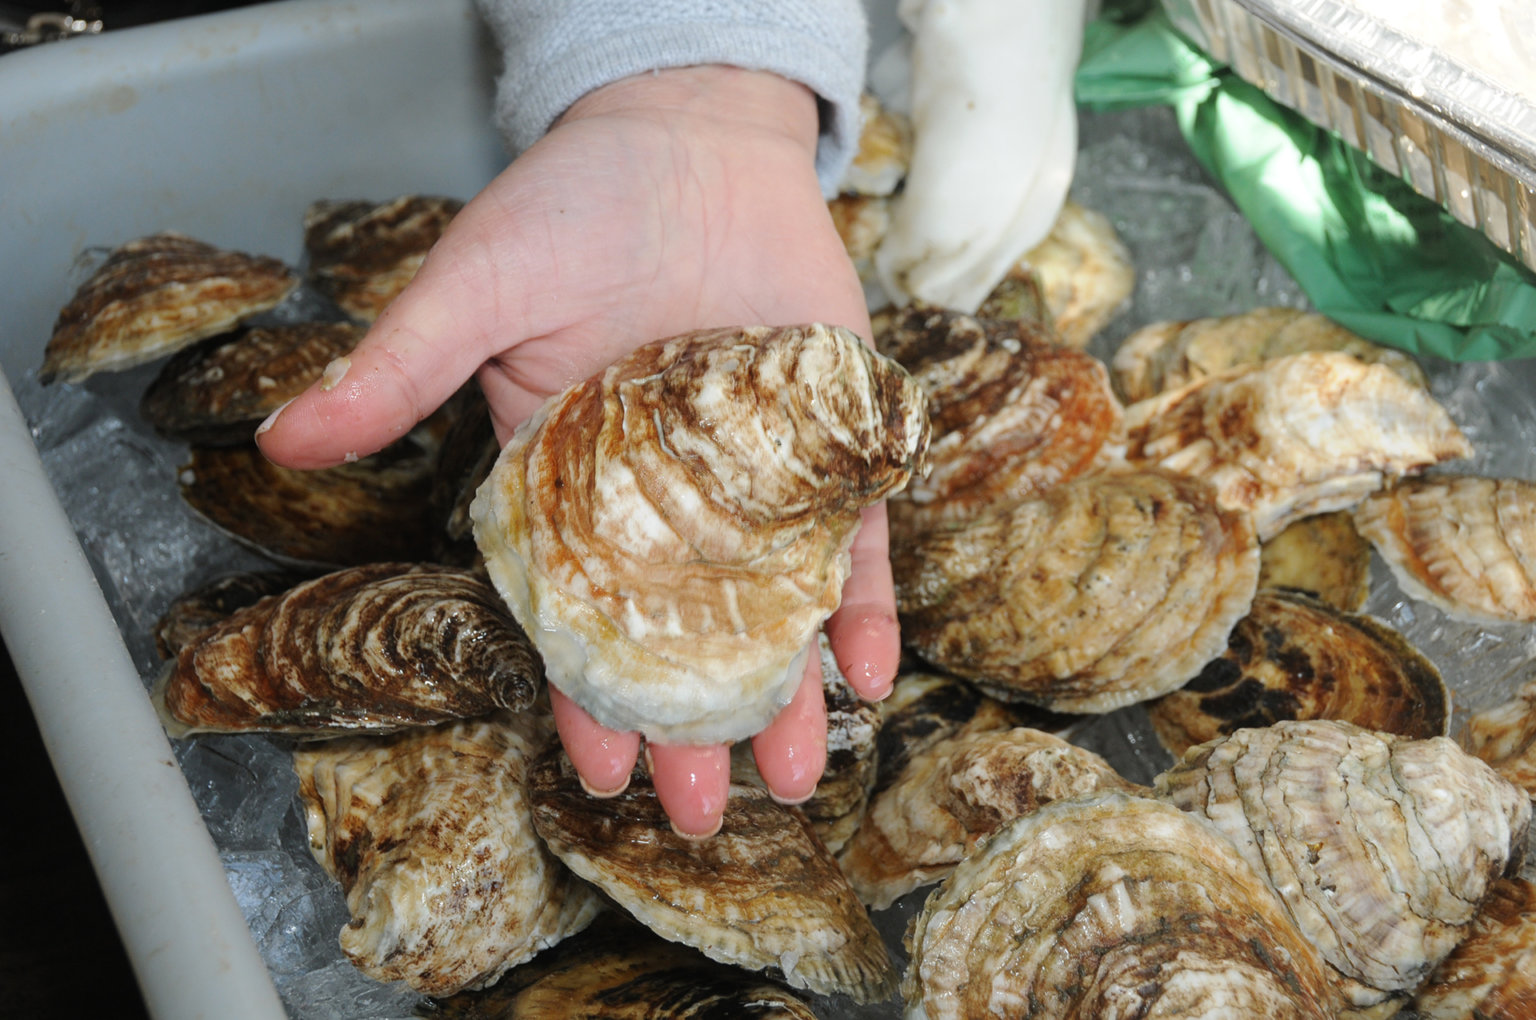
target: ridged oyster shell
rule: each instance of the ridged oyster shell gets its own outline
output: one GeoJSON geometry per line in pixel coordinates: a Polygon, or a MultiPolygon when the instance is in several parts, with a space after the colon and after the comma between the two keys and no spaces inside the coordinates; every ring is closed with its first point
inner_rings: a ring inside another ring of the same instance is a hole
{"type": "Polygon", "coordinates": [[[596,885],[621,907],[661,937],[695,947],[713,959],[754,970],[777,969],[791,986],[825,994],[844,993],[861,1002],[882,1001],[894,991],[895,975],[887,951],[861,903],[801,811],[778,804],[757,786],[732,784],[720,831],[706,840],[690,840],[674,832],[647,778],[637,770],[623,794],[602,801],[588,796],[563,753],[553,749],[536,764],[530,778],[535,825],[549,848],[579,875],[596,885]]]}
{"type": "Polygon", "coordinates": [[[1451,717],[1450,696],[1437,667],[1388,625],[1366,616],[1344,613],[1299,591],[1259,590],[1249,613],[1231,630],[1226,651],[1209,662],[1189,684],[1145,706],[1153,726],[1164,746],[1177,758],[1193,746],[1247,727],[1259,727],[1290,719],[1333,719],[1417,739],[1446,735],[1451,717]]]}
{"type": "Polygon", "coordinates": [[[464,203],[456,199],[437,196],[405,195],[379,203],[363,200],[323,200],[311,204],[304,217],[305,248],[309,259],[308,273],[318,289],[331,297],[341,309],[362,322],[372,322],[414,277],[429,250],[464,203]]]}
{"type": "Polygon", "coordinates": [[[1124,449],[1123,409],[1111,391],[1102,363],[1087,354],[1054,343],[1046,330],[1021,323],[982,319],[918,304],[874,316],[876,349],[903,365],[924,389],[932,429],[926,474],[915,477],[887,503],[895,542],[1033,496],[1052,485],[1089,472],[1122,456],[1124,449]]]}
{"type": "Polygon", "coordinates": [[[1448,739],[1413,740],[1332,721],[1297,721],[1241,731],[1195,748],[1154,782],[1158,795],[1211,821],[1276,889],[1301,931],[1338,973],[1351,1004],[1369,1015],[1391,1015],[1465,935],[1495,880],[1517,867],[1525,849],[1531,807],[1528,797],[1448,739]]]}
{"type": "Polygon", "coordinates": [[[1355,524],[1379,552],[1405,593],[1434,605],[1453,618],[1463,620],[1536,622],[1536,481],[1442,474],[1405,480],[1365,501],[1355,511],[1355,524]]]}
{"type": "Polygon", "coordinates": [[[475,535],[492,579],[543,654],[550,681],[602,723],[667,742],[707,743],[742,739],[761,730],[794,693],[817,629],[838,604],[860,511],[903,485],[925,451],[929,432],[920,388],[897,364],[872,352],[843,327],[810,326],[707,330],[648,344],[552,399],[513,436],[472,505],[475,535]]]}
{"type": "Polygon", "coordinates": [[[942,879],[985,838],[1015,818],[1052,801],[1103,790],[1138,791],[1098,755],[1041,731],[1021,727],[973,732],[940,741],[910,759],[902,773],[869,806],[861,825],[839,856],[839,863],[862,900],[873,909],[884,909],[910,891],[942,879]]]}
{"type": "Polygon", "coordinates": [[[860,96],[861,127],[858,148],[838,188],[840,194],[849,195],[887,197],[894,193],[905,176],[909,165],[912,145],[912,126],[905,115],[884,106],[875,95],[867,92],[860,96]]]}
{"type": "Polygon", "coordinates": [[[540,664],[528,641],[492,589],[480,576],[451,567],[378,563],[325,575],[240,609],[181,649],[155,692],[175,736],[190,732],[256,730],[318,734],[365,730],[391,730],[530,706],[539,691],[540,664]]]}
{"type": "Polygon", "coordinates": [[[1536,1014],[1536,884],[1524,879],[1504,879],[1494,884],[1467,936],[1439,966],[1428,983],[1411,1003],[1420,1020],[1527,1020],[1536,1014]]]}
{"type": "Polygon", "coordinates": [[[153,632],[157,652],[161,659],[171,659],[206,631],[221,623],[236,611],[251,605],[263,598],[283,593],[310,578],[298,572],[273,570],[261,572],[241,572],[220,577],[187,592],[175,599],[156,622],[153,632]]]}
{"type": "Polygon", "coordinates": [[[133,240],[115,249],[61,310],[46,349],[38,380],[45,384],[56,381],[77,382],[99,371],[118,371],[142,364],[227,330],[243,319],[274,307],[300,283],[299,275],[277,259],[225,250],[178,233],[167,232],[133,240]]]}
{"type": "Polygon", "coordinates": [[[1125,400],[1135,402],[1241,365],[1309,351],[1333,350],[1349,354],[1367,362],[1383,364],[1411,383],[1425,387],[1426,377],[1416,361],[1404,352],[1370,342],[1320,314],[1287,307],[1261,307],[1233,315],[1153,323],[1134,332],[1124,340],[1110,363],[1116,388],[1125,400]]]}
{"type": "Polygon", "coordinates": [[[1050,803],[1000,829],[931,894],[911,929],[912,960],[903,982],[908,1020],[969,1020],[983,1016],[1046,1018],[1092,1017],[1225,1018],[1332,1018],[1332,994],[1323,964],[1286,915],[1283,905],[1227,840],[1197,818],[1153,800],[1115,792],[1050,803]]]}
{"type": "Polygon", "coordinates": [[[1261,545],[1259,588],[1290,588],[1305,591],[1344,611],[1355,612],[1363,607],[1370,593],[1371,545],[1356,529],[1349,511],[1335,511],[1304,517],[1295,521],[1261,545]]]}
{"type": "Polygon", "coordinates": [[[1388,369],[1338,352],[1312,352],[1283,357],[1211,376],[1127,407],[1128,461],[1205,478],[1216,487],[1222,506],[1250,510],[1261,539],[1268,539],[1299,517],[1350,507],[1393,478],[1448,459],[1470,456],[1473,448],[1444,409],[1427,392],[1388,369]]]}
{"type": "Polygon", "coordinates": [[[893,548],[893,570],[904,640],[927,661],[971,680],[998,697],[1024,700],[1061,712],[1099,712],[1162,695],[1184,683],[1221,650],[1233,625],[1247,613],[1256,588],[1260,550],[1248,514],[1218,508],[1213,490],[1203,482],[1166,472],[1148,471],[1093,475],[1060,484],[1010,509],[893,548]]]}
{"type": "Polygon", "coordinates": [[[1503,703],[1472,714],[1467,721],[1464,737],[1468,749],[1495,768],[1505,778],[1536,798],[1536,680],[1522,686],[1515,697],[1503,703]]]}
{"type": "Polygon", "coordinates": [[[601,900],[544,849],[532,828],[526,773],[529,763],[552,734],[548,720],[524,713],[504,714],[378,739],[356,738],[303,747],[294,753],[311,848],[318,862],[341,883],[353,920],[340,932],[342,950],[359,969],[380,981],[403,981],[426,994],[445,995],[491,983],[505,971],[585,927],[598,915],[601,900]]]}

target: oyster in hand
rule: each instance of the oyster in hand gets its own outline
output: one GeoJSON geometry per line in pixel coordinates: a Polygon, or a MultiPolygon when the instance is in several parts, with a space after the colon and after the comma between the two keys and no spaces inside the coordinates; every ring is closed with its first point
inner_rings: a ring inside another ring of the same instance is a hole
{"type": "Polygon", "coordinates": [[[820,625],[839,603],[860,512],[903,485],[925,451],[929,432],[921,389],[899,365],[870,351],[846,328],[812,325],[702,331],[648,344],[550,400],[514,434],[471,507],[475,536],[493,581],[543,655],[550,682],[605,725],[674,744],[735,741],[759,732],[791,698],[820,625]]]}

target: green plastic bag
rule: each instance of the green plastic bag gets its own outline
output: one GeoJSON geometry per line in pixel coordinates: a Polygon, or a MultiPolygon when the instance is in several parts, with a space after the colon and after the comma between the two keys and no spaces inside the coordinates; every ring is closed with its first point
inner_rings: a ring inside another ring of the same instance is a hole
{"type": "Polygon", "coordinates": [[[1476,231],[1468,228],[1347,143],[1273,101],[1229,70],[1218,66],[1173,28],[1160,8],[1130,10],[1123,2],[1089,25],[1075,83],[1078,103],[1092,109],[1115,109],[1152,104],[1173,105],[1190,148],[1252,224],[1258,236],[1300,284],[1314,307],[1365,337],[1415,353],[1459,361],[1536,357],[1536,277],[1476,231]]]}

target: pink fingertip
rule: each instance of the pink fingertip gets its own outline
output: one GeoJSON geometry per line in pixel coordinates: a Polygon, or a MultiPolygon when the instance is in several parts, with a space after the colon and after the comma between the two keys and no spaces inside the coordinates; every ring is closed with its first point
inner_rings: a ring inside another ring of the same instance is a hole
{"type": "Polygon", "coordinates": [[[720,831],[729,794],[729,752],[725,746],[699,746],[647,744],[647,752],[651,767],[654,788],[675,833],[692,841],[706,839],[720,831]]]}
{"type": "Polygon", "coordinates": [[[602,726],[576,704],[551,686],[551,706],[559,736],[585,790],[595,797],[612,797],[626,790],[640,749],[639,734],[615,731],[602,726]]]}

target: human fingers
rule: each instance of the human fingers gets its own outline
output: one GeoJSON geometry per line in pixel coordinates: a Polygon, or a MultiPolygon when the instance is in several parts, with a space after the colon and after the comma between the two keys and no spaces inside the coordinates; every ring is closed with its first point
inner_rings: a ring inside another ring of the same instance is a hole
{"type": "Polygon", "coordinates": [[[603,726],[572,700],[550,685],[549,691],[552,709],[559,736],[584,788],[590,794],[600,797],[617,795],[626,788],[639,753],[640,739],[638,733],[616,731],[603,726]]]}
{"type": "Polygon", "coordinates": [[[653,784],[661,804],[677,833],[691,839],[704,839],[719,831],[729,792],[730,775],[729,748],[723,745],[700,746],[692,745],[672,745],[647,742],[646,749],[653,784]]]}
{"type": "Polygon", "coordinates": [[[827,753],[827,721],[819,655],[809,657],[804,677],[792,700],[765,729],[752,738],[751,744],[758,771],[774,799],[785,804],[801,804],[813,794],[824,771],[827,753]]]}
{"type": "Polygon", "coordinates": [[[900,640],[893,583],[888,552],[889,536],[884,503],[863,510],[861,528],[851,548],[851,570],[843,589],[840,607],[827,621],[825,629],[839,668],[855,691],[867,700],[882,700],[890,691],[900,662],[900,640]]]}

